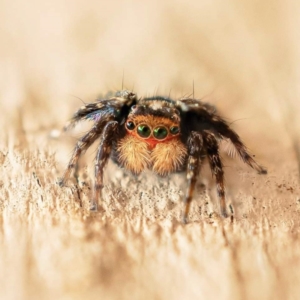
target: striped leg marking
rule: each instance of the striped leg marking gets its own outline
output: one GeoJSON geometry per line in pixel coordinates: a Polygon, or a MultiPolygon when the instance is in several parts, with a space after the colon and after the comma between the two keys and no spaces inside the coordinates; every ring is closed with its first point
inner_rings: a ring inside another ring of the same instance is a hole
{"type": "Polygon", "coordinates": [[[102,133],[101,137],[101,141],[97,152],[95,166],[95,175],[94,192],[92,200],[90,210],[97,211],[99,198],[102,198],[103,180],[103,170],[109,159],[111,151],[112,144],[114,139],[115,133],[118,127],[118,121],[109,121],[105,126],[102,133]]]}
{"type": "Polygon", "coordinates": [[[203,134],[204,141],[211,170],[216,179],[217,191],[220,203],[220,207],[222,216],[226,218],[228,215],[226,209],[225,195],[224,178],[224,174],[222,162],[219,154],[219,150],[218,143],[213,133],[207,132],[209,131],[204,131],[203,134]]]}
{"type": "Polygon", "coordinates": [[[66,182],[70,177],[76,168],[77,166],[78,161],[82,153],[88,149],[95,141],[98,137],[101,132],[101,128],[95,124],[90,131],[80,138],[80,139],[76,144],[75,148],[69,163],[66,170],[63,175],[62,179],[58,182],[60,186],[64,186],[66,182]]]}
{"type": "Polygon", "coordinates": [[[188,158],[187,169],[187,174],[188,186],[186,195],[185,200],[185,207],[183,217],[183,223],[187,224],[188,220],[188,215],[195,187],[197,180],[201,167],[201,152],[203,145],[203,140],[201,134],[196,132],[192,132],[189,138],[188,143],[189,154],[188,158]]]}

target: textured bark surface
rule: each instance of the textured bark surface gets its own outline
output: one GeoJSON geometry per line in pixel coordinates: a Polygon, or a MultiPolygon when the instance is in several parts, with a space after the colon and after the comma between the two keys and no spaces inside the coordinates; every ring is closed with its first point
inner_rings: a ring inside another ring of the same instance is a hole
{"type": "Polygon", "coordinates": [[[277,299],[298,299],[300,292],[300,192],[298,171],[300,155],[299,149],[300,69],[299,17],[300,5],[294,1],[194,1],[189,3],[181,1],[121,1],[117,4],[94,1],[36,1],[30,4],[18,0],[13,2],[4,0],[0,5],[1,28],[0,33],[0,126],[0,299],[277,299]],[[227,198],[234,211],[234,218],[219,218],[219,206],[216,200],[216,186],[206,163],[196,187],[196,196],[191,205],[190,224],[181,224],[186,181],[184,175],[176,174],[163,179],[146,172],[136,178],[110,162],[104,175],[104,198],[97,214],[89,212],[97,143],[81,158],[78,180],[71,180],[63,189],[56,184],[66,168],[76,141],[92,124],[84,124],[67,134],[60,134],[60,130],[76,109],[111,90],[121,89],[124,72],[123,86],[141,95],[163,94],[176,98],[193,93],[193,81],[195,96],[215,105],[238,133],[260,163],[267,167],[269,175],[258,175],[239,160],[227,156],[233,151],[224,144],[221,153],[224,160],[227,198]]]}

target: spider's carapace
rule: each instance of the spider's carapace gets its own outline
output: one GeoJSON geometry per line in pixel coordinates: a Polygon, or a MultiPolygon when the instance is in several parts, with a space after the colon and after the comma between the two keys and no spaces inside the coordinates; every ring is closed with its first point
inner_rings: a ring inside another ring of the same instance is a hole
{"type": "Polygon", "coordinates": [[[180,124],[180,116],[178,110],[167,106],[167,102],[156,100],[146,100],[146,103],[141,103],[132,107],[124,124],[125,131],[122,127],[116,150],[117,154],[115,156],[118,163],[135,174],[139,174],[146,168],[150,169],[160,176],[165,176],[173,172],[182,171],[185,165],[187,157],[187,147],[181,139],[180,124]]]}

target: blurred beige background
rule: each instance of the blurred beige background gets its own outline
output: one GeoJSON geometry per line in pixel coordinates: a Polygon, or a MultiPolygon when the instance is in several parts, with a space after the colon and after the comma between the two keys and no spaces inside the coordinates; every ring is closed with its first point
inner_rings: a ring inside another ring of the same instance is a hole
{"type": "Polygon", "coordinates": [[[135,91],[139,94],[170,94],[176,98],[192,92],[194,82],[196,96],[216,104],[225,115],[233,120],[242,118],[246,119],[241,125],[249,128],[258,123],[268,127],[257,126],[262,133],[273,128],[269,122],[279,122],[287,108],[286,103],[298,110],[299,83],[299,1],[192,1],[188,3],[184,1],[114,1],[110,2],[86,1],[29,1],[1,1],[0,11],[1,23],[0,37],[1,41],[0,58],[1,68],[0,83],[2,110],[13,111],[16,107],[33,106],[27,113],[29,117],[43,116],[35,126],[42,126],[59,122],[68,117],[72,111],[82,103],[71,95],[81,98],[85,101],[91,101],[100,94],[104,94],[109,90],[121,89],[124,72],[124,86],[135,91]]]}

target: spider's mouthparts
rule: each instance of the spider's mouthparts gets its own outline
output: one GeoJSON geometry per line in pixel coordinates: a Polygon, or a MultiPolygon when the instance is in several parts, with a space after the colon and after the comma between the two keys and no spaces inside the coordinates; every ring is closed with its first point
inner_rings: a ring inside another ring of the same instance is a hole
{"type": "Polygon", "coordinates": [[[128,133],[133,136],[137,139],[143,141],[148,144],[149,150],[150,150],[154,149],[157,144],[161,143],[165,143],[175,138],[178,138],[178,136],[169,136],[162,140],[157,139],[153,137],[152,136],[147,138],[143,138],[137,134],[136,133],[136,132],[129,131],[128,133]]]}

